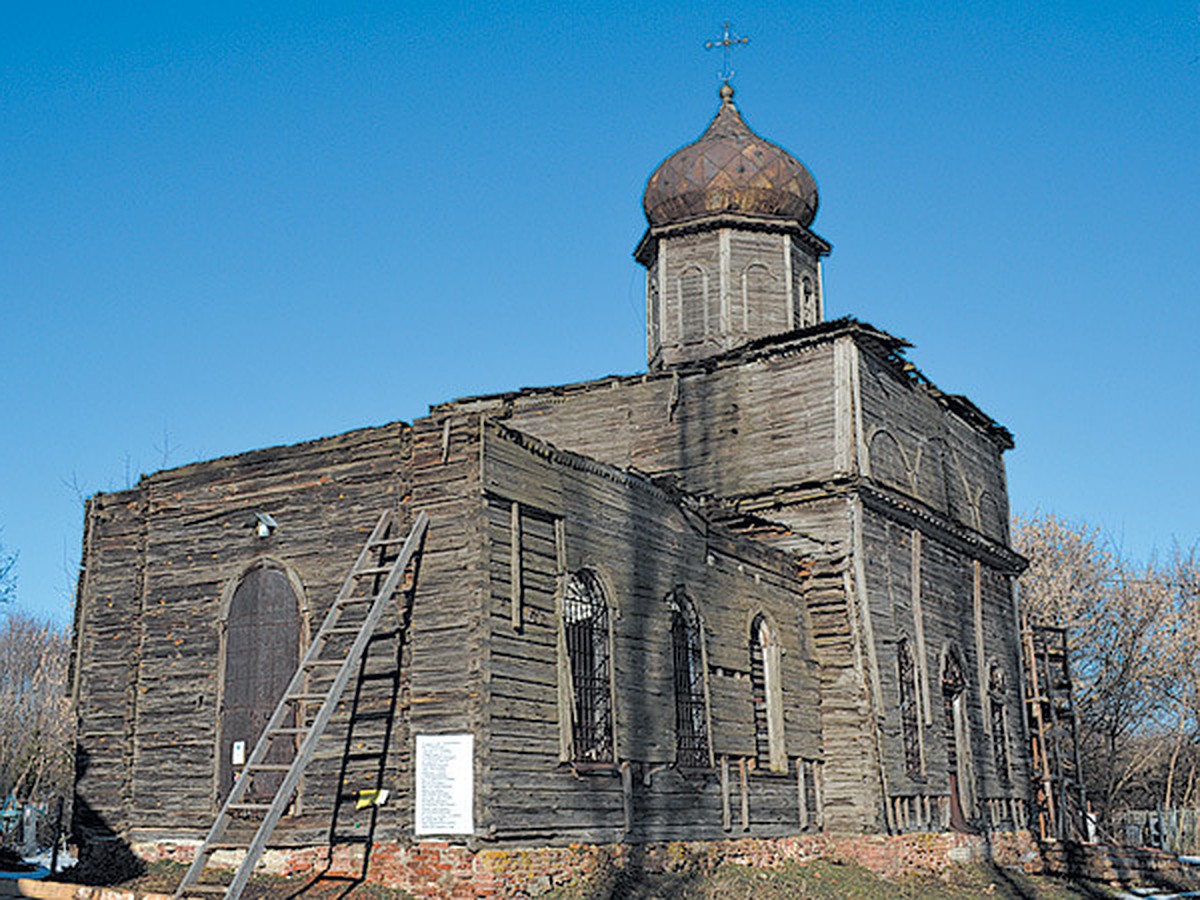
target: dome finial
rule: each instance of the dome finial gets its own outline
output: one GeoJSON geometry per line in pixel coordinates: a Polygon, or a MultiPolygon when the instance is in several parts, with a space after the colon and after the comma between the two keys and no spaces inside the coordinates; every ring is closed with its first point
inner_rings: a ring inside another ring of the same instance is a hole
{"type": "Polygon", "coordinates": [[[723,104],[731,104],[735,93],[733,88],[727,80],[722,85],[719,91],[719,95],[723,104]]]}

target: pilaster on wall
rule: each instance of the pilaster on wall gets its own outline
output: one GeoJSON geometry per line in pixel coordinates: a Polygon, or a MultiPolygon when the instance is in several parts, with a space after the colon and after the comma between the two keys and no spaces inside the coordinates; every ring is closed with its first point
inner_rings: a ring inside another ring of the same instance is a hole
{"type": "Polygon", "coordinates": [[[839,337],[834,346],[834,400],[835,408],[834,477],[852,477],[862,473],[862,461],[866,455],[863,432],[860,393],[858,387],[858,347],[850,336],[839,337]]]}

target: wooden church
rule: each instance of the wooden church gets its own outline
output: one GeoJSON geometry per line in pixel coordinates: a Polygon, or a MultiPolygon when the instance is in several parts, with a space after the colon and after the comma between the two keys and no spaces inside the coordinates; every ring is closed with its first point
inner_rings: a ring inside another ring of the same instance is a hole
{"type": "Polygon", "coordinates": [[[634,253],[646,272],[647,373],[440,403],[424,418],[164,470],[88,502],[75,627],[73,689],[78,718],[75,832],[83,844],[195,842],[201,862],[222,846],[316,846],[357,841],[410,843],[430,836],[476,848],[786,836],[808,831],[871,833],[1023,829],[1030,795],[1014,580],[1024,561],[1010,548],[1004,458],[1012,436],[963,396],[941,392],[904,358],[906,342],[852,318],[825,322],[820,262],[831,246],[811,229],[819,201],[813,176],[792,155],[749,130],[725,84],[716,116],[700,138],[669,156],[650,177],[642,200],[649,226],[634,253]]]}

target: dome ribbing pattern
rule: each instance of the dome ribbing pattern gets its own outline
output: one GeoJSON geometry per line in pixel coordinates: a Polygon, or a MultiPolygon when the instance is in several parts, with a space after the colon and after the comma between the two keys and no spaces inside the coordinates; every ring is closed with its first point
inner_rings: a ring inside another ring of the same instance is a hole
{"type": "Polygon", "coordinates": [[[643,198],[643,207],[650,226],[674,224],[693,218],[725,212],[732,212],[795,220],[807,227],[815,217],[818,204],[817,186],[811,173],[785,150],[755,134],[745,123],[733,102],[733,89],[727,84],[721,87],[721,106],[705,132],[697,141],[682,148],[666,159],[650,177],[643,198]]]}

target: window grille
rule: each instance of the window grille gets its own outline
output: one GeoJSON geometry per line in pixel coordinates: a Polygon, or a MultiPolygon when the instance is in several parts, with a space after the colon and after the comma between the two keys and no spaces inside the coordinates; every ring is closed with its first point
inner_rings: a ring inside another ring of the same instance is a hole
{"type": "Polygon", "coordinates": [[[989,679],[989,704],[994,758],[998,777],[1001,783],[1006,786],[1010,783],[1010,773],[1008,749],[1007,718],[1005,708],[1006,683],[1004,673],[998,664],[994,663],[990,666],[989,679]]]}
{"type": "Polygon", "coordinates": [[[899,643],[897,652],[899,681],[899,708],[904,754],[907,774],[915,779],[921,777],[922,771],[916,682],[914,662],[906,639],[902,639],[899,643]]]}
{"type": "Polygon", "coordinates": [[[757,765],[765,769],[770,766],[770,734],[769,730],[767,684],[764,649],[767,639],[767,627],[763,616],[759,615],[754,620],[751,627],[750,654],[751,670],[751,685],[753,708],[756,761],[757,765]]]}
{"type": "Polygon", "coordinates": [[[672,636],[674,684],[676,712],[676,744],[677,764],[683,767],[700,768],[710,766],[709,745],[704,687],[704,678],[700,623],[690,600],[681,590],[673,595],[672,636]]]}
{"type": "Polygon", "coordinates": [[[564,595],[563,612],[565,636],[572,686],[572,757],[579,761],[609,762],[613,760],[611,670],[608,615],[608,605],[598,578],[591,570],[583,569],[570,577],[564,595]]]}

